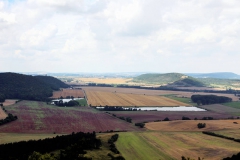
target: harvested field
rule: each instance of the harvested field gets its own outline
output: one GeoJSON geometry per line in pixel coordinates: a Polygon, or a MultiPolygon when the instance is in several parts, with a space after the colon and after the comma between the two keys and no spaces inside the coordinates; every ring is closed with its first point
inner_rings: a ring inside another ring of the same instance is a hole
{"type": "MultiPolygon", "coordinates": [[[[211,111],[180,111],[182,112],[176,111],[107,111],[111,113],[111,114],[115,114],[118,117],[131,117],[133,122],[135,123],[140,122],[150,122],[162,120],[166,118],[167,117],[171,120],[181,120],[183,116],[188,117],[193,120],[194,118],[201,119],[204,117],[212,117],[215,119],[226,119],[233,116],[231,113],[218,113],[211,111]]],[[[235,116],[233,117],[237,118],[237,116],[235,116]]]]}
{"type": "Polygon", "coordinates": [[[64,98],[66,98],[66,96],[73,96],[75,98],[79,98],[77,97],[83,98],[84,96],[84,94],[82,90],[80,89],[64,89],[61,91],[57,91],[53,92],[53,96],[50,98],[60,98],[62,96],[64,98]]]}
{"type": "Polygon", "coordinates": [[[4,103],[3,101],[3,106],[9,106],[15,104],[17,100],[15,99],[6,99],[4,103]]]}
{"type": "Polygon", "coordinates": [[[1,107],[0,108],[0,120],[3,119],[5,119],[7,116],[7,114],[3,111],[1,107]]]}
{"type": "Polygon", "coordinates": [[[172,121],[154,122],[146,123],[145,127],[150,130],[169,131],[209,131],[224,130],[239,129],[240,127],[240,120],[238,119],[234,119],[236,120],[186,120],[172,121]],[[200,130],[197,126],[198,123],[206,123],[206,127],[201,129],[200,130]],[[234,123],[232,122],[236,122],[236,124],[234,123]]]}
{"type": "Polygon", "coordinates": [[[118,93],[140,94],[143,95],[175,95],[179,97],[187,97],[189,98],[193,95],[199,94],[200,95],[210,95],[225,96],[231,98],[232,98],[233,101],[238,101],[239,99],[239,97],[237,97],[233,94],[229,94],[213,93],[195,92],[190,92],[176,91],[158,90],[150,90],[144,89],[128,88],[124,88],[106,87],[81,87],[85,90],[91,91],[95,91],[110,92],[112,92],[112,93],[116,91],[118,93]]]}
{"type": "Polygon", "coordinates": [[[90,104],[93,106],[122,106],[126,107],[131,106],[191,106],[188,104],[184,103],[162,96],[151,96],[145,95],[129,94],[117,93],[105,92],[95,91],[85,90],[87,95],[88,102],[89,106],[90,104]]]}
{"type": "Polygon", "coordinates": [[[132,80],[132,78],[74,78],[74,80],[79,82],[80,83],[84,82],[85,83],[91,83],[106,84],[133,84],[132,82],[128,82],[132,80]]]}
{"type": "Polygon", "coordinates": [[[83,132],[91,132],[95,131],[97,132],[101,131],[104,132],[108,130],[121,130],[128,131],[139,130],[139,128],[134,126],[134,125],[118,119],[107,114],[103,112],[101,112],[89,107],[57,107],[50,105],[45,104],[47,103],[32,101],[22,101],[18,103],[8,107],[8,112],[18,116],[18,118],[16,121],[0,126],[0,132],[19,133],[52,133],[56,132],[58,134],[62,133],[83,132]]]}
{"type": "Polygon", "coordinates": [[[13,133],[0,133],[0,144],[10,143],[22,141],[35,140],[48,138],[52,138],[57,136],[58,135],[60,134],[29,134],[13,133]]]}
{"type": "Polygon", "coordinates": [[[117,148],[126,160],[144,160],[149,159],[153,160],[166,159],[181,159],[181,156],[190,157],[196,159],[199,157],[206,159],[217,160],[230,156],[239,152],[240,144],[236,142],[232,141],[203,134],[200,132],[134,132],[130,133],[129,132],[125,133],[120,133],[118,141],[116,143],[117,148]]]}

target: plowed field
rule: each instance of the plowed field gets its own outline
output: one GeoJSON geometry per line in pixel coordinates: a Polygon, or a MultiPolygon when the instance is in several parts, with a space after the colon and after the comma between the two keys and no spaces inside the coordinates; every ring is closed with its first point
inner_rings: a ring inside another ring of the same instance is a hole
{"type": "Polygon", "coordinates": [[[56,107],[52,105],[48,105],[44,102],[28,101],[22,101],[15,104],[7,107],[8,112],[18,116],[17,120],[10,123],[6,124],[0,126],[0,133],[52,133],[56,132],[56,134],[63,133],[82,132],[92,132],[94,131],[99,132],[103,132],[112,130],[131,131],[140,129],[131,124],[102,112],[101,112],[89,107],[56,107]]]}
{"type": "Polygon", "coordinates": [[[150,96],[146,95],[130,94],[118,93],[95,91],[90,90],[86,90],[86,92],[88,100],[88,104],[94,106],[121,106],[125,107],[132,106],[189,106],[189,104],[184,103],[171,99],[161,96],[150,96]]]}
{"type": "Polygon", "coordinates": [[[64,98],[66,98],[66,96],[73,96],[75,98],[79,98],[77,97],[83,98],[84,96],[84,94],[82,90],[78,89],[64,89],[61,91],[57,91],[53,92],[53,96],[50,98],[60,98],[62,96],[64,98]]]}

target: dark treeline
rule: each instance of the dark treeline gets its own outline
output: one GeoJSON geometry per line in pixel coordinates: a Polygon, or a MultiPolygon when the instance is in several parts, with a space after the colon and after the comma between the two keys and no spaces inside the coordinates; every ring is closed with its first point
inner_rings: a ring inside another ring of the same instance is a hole
{"type": "Polygon", "coordinates": [[[231,98],[222,96],[210,95],[193,95],[192,94],[191,99],[194,103],[205,105],[210,104],[222,103],[231,102],[232,100],[231,98]]]}
{"type": "Polygon", "coordinates": [[[145,123],[135,123],[135,126],[140,126],[138,127],[143,128],[145,125],[145,123]]]}
{"type": "Polygon", "coordinates": [[[2,102],[6,99],[17,99],[32,100],[45,101],[48,97],[52,96],[52,92],[53,90],[57,90],[60,88],[66,88],[68,85],[53,77],[45,76],[33,76],[14,73],[0,73],[0,85],[1,91],[0,98],[0,102],[2,102]]]}
{"type": "Polygon", "coordinates": [[[101,146],[101,140],[96,138],[96,136],[95,132],[91,133],[85,133],[79,132],[77,133],[73,133],[70,135],[57,136],[54,138],[49,138],[41,140],[31,140],[5,144],[0,145],[0,149],[1,153],[0,156],[0,160],[24,160],[28,159],[29,156],[34,153],[34,151],[38,152],[42,154],[48,153],[53,151],[60,150],[60,154],[54,158],[58,160],[81,159],[87,159],[83,157],[79,157],[79,154],[85,154],[87,149],[88,150],[97,149],[101,146]]]}
{"type": "Polygon", "coordinates": [[[224,160],[239,160],[240,158],[240,151],[238,154],[234,155],[232,157],[228,157],[222,159],[224,160]]]}
{"type": "Polygon", "coordinates": [[[13,116],[10,112],[7,117],[5,119],[1,119],[0,122],[0,126],[7,123],[17,120],[19,118],[17,116],[13,116]]]}
{"type": "Polygon", "coordinates": [[[66,107],[64,106],[68,107],[79,106],[79,102],[74,100],[72,100],[68,102],[63,102],[63,100],[59,100],[58,102],[55,102],[55,105],[62,107],[66,107]]]}
{"type": "Polygon", "coordinates": [[[212,136],[218,137],[226,139],[236,141],[234,142],[239,142],[240,144],[240,139],[235,139],[235,138],[222,135],[212,132],[206,131],[201,132],[204,134],[206,134],[212,136]]]}

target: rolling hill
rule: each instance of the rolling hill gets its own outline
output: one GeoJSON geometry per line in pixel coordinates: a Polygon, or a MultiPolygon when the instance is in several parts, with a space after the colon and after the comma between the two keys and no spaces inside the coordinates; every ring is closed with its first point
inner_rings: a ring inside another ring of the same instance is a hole
{"type": "Polygon", "coordinates": [[[33,76],[14,73],[0,73],[0,86],[1,90],[0,97],[0,101],[4,101],[6,99],[15,99],[36,100],[43,100],[47,98],[48,97],[52,96],[52,92],[53,90],[57,90],[60,88],[65,88],[69,86],[54,77],[42,76],[33,76]]]}
{"type": "Polygon", "coordinates": [[[186,87],[192,86],[199,87],[204,87],[205,85],[205,84],[194,78],[180,73],[168,73],[164,74],[144,74],[134,78],[133,81],[136,82],[140,83],[157,84],[161,85],[165,84],[166,85],[186,87]]]}
{"type": "Polygon", "coordinates": [[[188,73],[185,75],[191,76],[195,78],[209,78],[224,79],[240,79],[240,75],[234,74],[236,73],[228,72],[217,72],[213,73],[188,73]]]}

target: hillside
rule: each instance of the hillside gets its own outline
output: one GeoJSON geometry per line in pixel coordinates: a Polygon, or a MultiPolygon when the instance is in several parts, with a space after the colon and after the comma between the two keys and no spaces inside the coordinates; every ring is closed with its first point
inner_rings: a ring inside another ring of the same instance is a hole
{"type": "Polygon", "coordinates": [[[174,82],[180,80],[182,78],[186,78],[187,76],[183,74],[177,73],[167,73],[165,74],[143,74],[134,78],[133,81],[135,82],[144,83],[161,84],[166,84],[174,82]]]}
{"type": "Polygon", "coordinates": [[[167,86],[170,86],[175,87],[173,86],[182,87],[193,87],[191,86],[198,87],[205,87],[206,85],[202,82],[197,79],[190,77],[182,79],[181,79],[177,81],[176,81],[173,83],[167,86]]]}
{"type": "Polygon", "coordinates": [[[204,83],[199,81],[199,80],[180,73],[168,73],[164,74],[144,74],[134,78],[133,80],[134,82],[143,83],[155,84],[159,84],[161,85],[166,84],[172,87],[188,87],[192,86],[199,87],[204,87],[205,85],[204,83]]]}
{"type": "Polygon", "coordinates": [[[217,72],[213,73],[189,73],[185,75],[191,76],[195,78],[210,78],[225,79],[240,79],[240,75],[234,74],[236,73],[228,72],[217,72]]]}
{"type": "Polygon", "coordinates": [[[41,76],[37,77],[26,75],[14,73],[0,73],[0,86],[1,90],[0,97],[0,101],[4,101],[4,99],[16,99],[37,100],[43,100],[47,98],[48,97],[52,96],[52,91],[54,90],[58,90],[60,87],[65,88],[68,86],[55,78],[51,77],[43,77],[41,76]]]}

